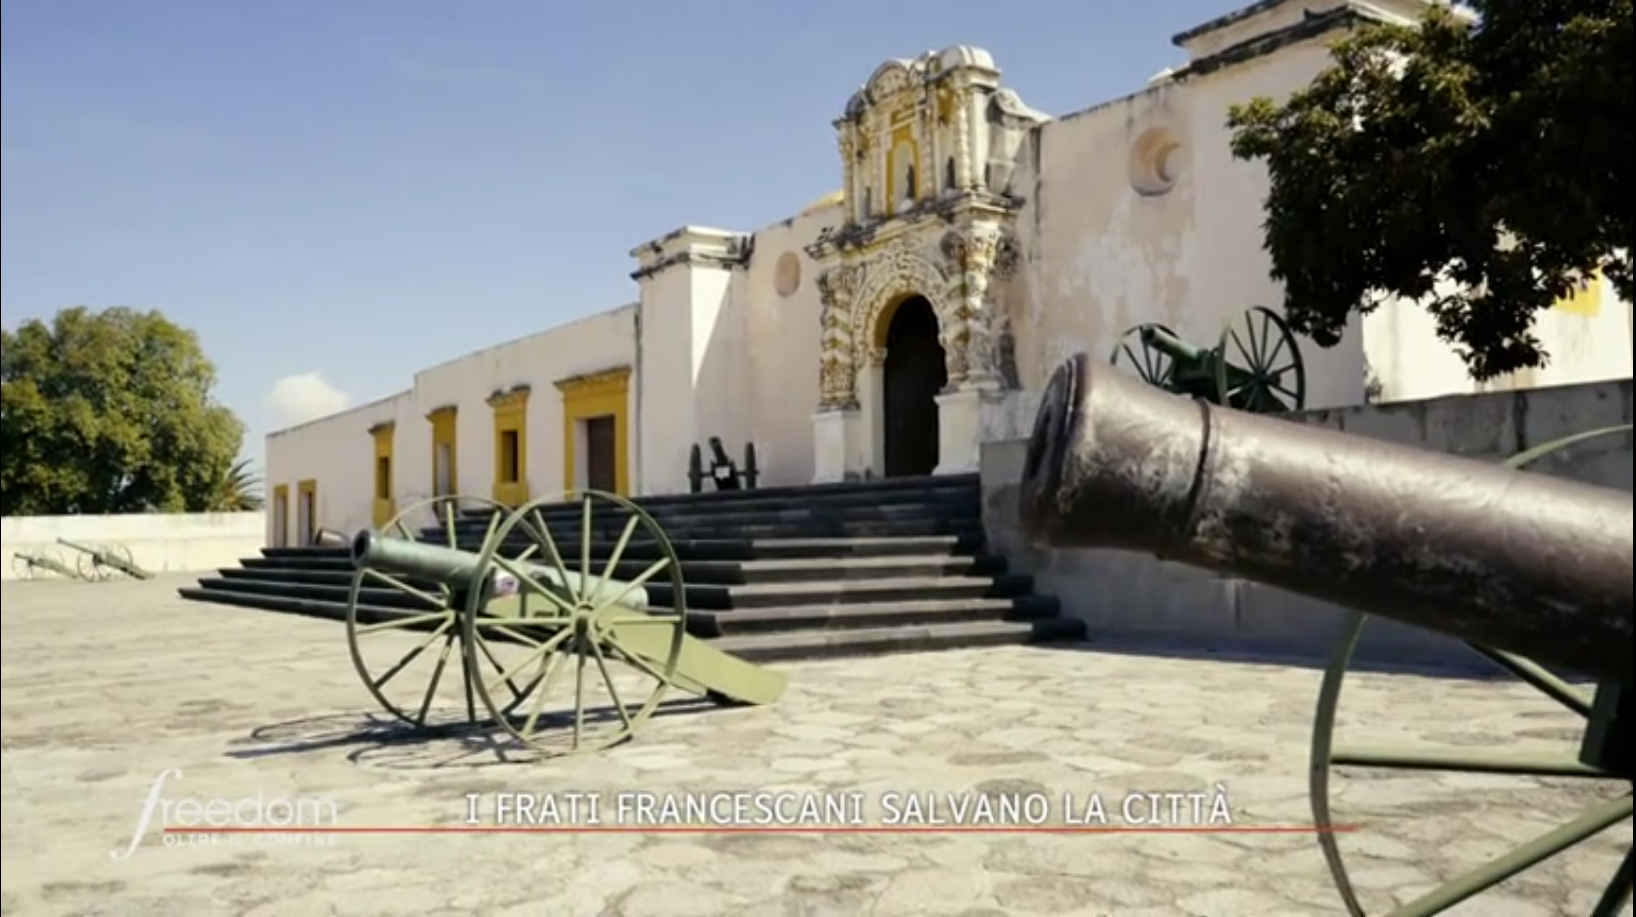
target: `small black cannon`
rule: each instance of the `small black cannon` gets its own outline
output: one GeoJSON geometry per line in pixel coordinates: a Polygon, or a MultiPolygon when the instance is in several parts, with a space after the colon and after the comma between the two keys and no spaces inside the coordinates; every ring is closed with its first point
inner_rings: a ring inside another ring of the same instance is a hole
{"type": "Polygon", "coordinates": [[[1185,342],[1169,328],[1156,322],[1135,326],[1121,336],[1110,357],[1111,364],[1129,368],[1144,382],[1172,393],[1192,397],[1254,413],[1278,413],[1305,408],[1306,388],[1304,360],[1294,334],[1280,314],[1258,305],[1246,311],[1227,326],[1214,347],[1206,348],[1185,342]]]}
{"type": "Polygon", "coordinates": [[[705,465],[703,452],[696,443],[690,448],[688,476],[691,493],[702,493],[707,479],[713,482],[717,491],[755,490],[759,477],[758,455],[753,442],[746,443],[744,450],[743,467],[739,467],[728,455],[720,437],[712,436],[707,440],[711,458],[708,470],[705,465]]]}
{"type": "MultiPolygon", "coordinates": [[[[1570,822],[1391,912],[1392,917],[1432,917],[1631,817],[1631,744],[1633,500],[1629,493],[1311,427],[1186,399],[1092,366],[1081,354],[1059,368],[1048,383],[1031,437],[1020,487],[1020,519],[1031,540],[1046,547],[1133,550],[1324,600],[1358,612],[1328,671],[1319,700],[1311,757],[1312,803],[1324,854],[1350,914],[1366,915],[1342,862],[1330,814],[1329,784],[1332,767],[1362,767],[1600,779],[1624,784],[1623,794],[1588,807],[1570,822]],[[1375,615],[1457,638],[1587,722],[1579,749],[1560,758],[1495,752],[1343,748],[1334,743],[1335,704],[1364,616],[1375,615]],[[1596,679],[1599,687],[1590,694],[1527,657],[1596,679]]],[[[1616,917],[1631,899],[1631,852],[1627,839],[1623,864],[1603,893],[1592,917],[1616,917]]],[[[1630,434],[1628,425],[1571,439],[1630,434]]]]}

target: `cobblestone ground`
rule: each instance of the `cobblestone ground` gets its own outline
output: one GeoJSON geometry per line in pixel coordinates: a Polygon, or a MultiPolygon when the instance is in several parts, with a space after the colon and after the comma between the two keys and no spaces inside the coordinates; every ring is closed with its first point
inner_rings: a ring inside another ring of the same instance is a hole
{"type": "MultiPolygon", "coordinates": [[[[341,826],[463,826],[468,793],[478,794],[491,824],[502,793],[602,793],[605,825],[622,794],[806,791],[862,795],[871,822],[914,814],[888,794],[1031,794],[1105,799],[1109,827],[1120,826],[1125,795],[1226,788],[1239,828],[1307,823],[1305,750],[1318,673],[1298,668],[1110,655],[1076,649],[1000,649],[791,666],[793,685],[777,707],[658,716],[629,745],[591,757],[532,761],[467,736],[412,740],[382,721],[350,665],[339,625],[179,602],[171,583],[5,583],[3,597],[3,914],[33,917],[484,915],[488,917],[783,917],[787,915],[1082,915],[1088,917],[1303,917],[1342,913],[1312,834],[1255,834],[756,834],[698,833],[213,835],[202,841],[160,833],[156,814],[141,845],[126,857],[157,776],[174,768],[158,795],[172,822],[189,818],[187,803],[260,798],[268,822],[278,800],[304,800],[311,824],[333,816],[341,826]]],[[[1361,829],[1340,839],[1366,898],[1376,913],[1561,821],[1577,807],[1628,792],[1628,787],[1489,777],[1360,774],[1341,779],[1335,814],[1361,829]]],[[[1471,749],[1515,742],[1531,749],[1568,749],[1577,725],[1520,686],[1359,674],[1347,695],[1345,735],[1359,741],[1471,749]]],[[[1628,820],[1601,839],[1453,913],[1494,917],[1584,917],[1632,838],[1628,820]]]]}

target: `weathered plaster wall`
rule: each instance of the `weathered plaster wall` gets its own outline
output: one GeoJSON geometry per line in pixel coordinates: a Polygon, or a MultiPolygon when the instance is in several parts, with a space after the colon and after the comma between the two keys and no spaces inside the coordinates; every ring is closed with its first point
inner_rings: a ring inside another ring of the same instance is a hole
{"type": "Polygon", "coordinates": [[[736,458],[744,440],[756,442],[765,482],[768,486],[803,484],[813,480],[814,452],[810,416],[818,400],[818,374],[821,302],[818,291],[818,269],[805,250],[825,227],[840,223],[843,204],[827,202],[755,233],[754,255],[737,279],[737,293],[746,304],[743,355],[742,427],[729,445],[736,458]]]}
{"type": "Polygon", "coordinates": [[[1630,377],[1633,367],[1629,303],[1622,301],[1606,278],[1597,277],[1593,289],[1537,316],[1534,330],[1550,357],[1547,366],[1483,383],[1474,382],[1454,349],[1437,338],[1435,321],[1429,312],[1414,302],[1390,300],[1362,320],[1368,361],[1380,380],[1380,401],[1409,400],[1455,394],[1569,384],[1630,377]]]}
{"type": "MultiPolygon", "coordinates": [[[[1322,66],[1326,53],[1320,43],[1306,42],[1264,57],[1180,82],[1163,80],[1135,95],[1048,123],[1037,131],[1035,156],[1026,160],[1016,186],[1029,198],[1017,226],[1027,264],[1009,289],[1006,308],[1015,343],[1018,381],[1029,391],[1040,390],[1051,369],[1071,353],[1086,351],[1104,359],[1127,329],[1149,322],[1166,324],[1187,341],[1213,347],[1228,324],[1252,305],[1278,306],[1282,292],[1268,277],[1268,260],[1260,245],[1261,202],[1267,185],[1263,168],[1232,159],[1225,122],[1229,105],[1262,94],[1278,96],[1307,81],[1322,66]]],[[[1364,382],[1361,343],[1354,337],[1328,351],[1307,347],[1309,406],[1334,406],[1361,402],[1364,382]]],[[[1026,398],[1019,407],[1021,430],[1033,413],[1026,398]]]]}
{"type": "MultiPolygon", "coordinates": [[[[398,420],[414,402],[413,392],[403,392],[266,436],[265,486],[268,497],[266,517],[266,544],[278,544],[275,493],[286,487],[289,501],[285,529],[292,544],[298,543],[298,487],[302,481],[316,481],[316,526],[351,531],[371,525],[374,487],[374,445],[369,430],[377,424],[398,420]]],[[[414,451],[401,440],[426,425],[423,419],[418,425],[402,423],[397,450],[399,475],[414,451]]],[[[429,452],[429,437],[418,451],[429,452]]],[[[422,464],[429,466],[429,456],[422,464]]]]}
{"type": "MultiPolygon", "coordinates": [[[[138,566],[151,573],[210,570],[235,565],[243,558],[255,556],[263,543],[264,515],[256,512],[247,513],[90,515],[72,516],[10,517],[0,520],[0,553],[6,561],[0,568],[0,579],[11,580],[30,575],[14,558],[18,553],[49,558],[77,570],[78,554],[56,542],[61,537],[97,549],[124,548],[138,566]]],[[[44,579],[61,579],[55,573],[36,571],[32,576],[44,579]]]]}
{"type": "MultiPolygon", "coordinates": [[[[290,493],[290,530],[294,539],[299,482],[317,480],[317,525],[351,532],[373,522],[375,443],[370,431],[378,424],[392,423],[393,495],[400,508],[434,494],[432,433],[427,414],[450,405],[458,409],[454,491],[464,494],[490,496],[495,480],[495,418],[487,400],[496,392],[528,385],[525,482],[534,497],[565,488],[563,404],[555,381],[635,364],[636,307],[626,306],[544,332],[488,348],[418,373],[409,391],[269,435],[266,444],[266,485],[270,495],[282,484],[290,493]]],[[[273,506],[269,505],[267,528],[269,543],[273,543],[273,506]]],[[[649,408],[663,413],[669,408],[662,400],[649,408]]],[[[634,425],[634,413],[627,410],[627,419],[634,425]]],[[[633,393],[641,382],[633,378],[633,393]]]]}
{"type": "MultiPolygon", "coordinates": [[[[1018,570],[1036,575],[1041,591],[1060,597],[1065,612],[1088,622],[1092,640],[1133,640],[1320,658],[1331,649],[1344,618],[1336,607],[1245,581],[1226,579],[1142,555],[1109,551],[1043,550],[1030,547],[1019,530],[1016,496],[1027,445],[1024,441],[985,444],[981,461],[985,527],[993,547],[1008,557],[1018,570]]],[[[1628,380],[1309,412],[1292,416],[1292,421],[1491,462],[1570,434],[1632,422],[1632,382],[1628,380]]],[[[1632,490],[1632,443],[1629,434],[1587,442],[1556,458],[1536,463],[1534,470],[1628,491],[1632,490]]],[[[1413,629],[1376,621],[1367,632],[1362,654],[1377,661],[1445,663],[1470,659],[1454,642],[1413,629]]]]}

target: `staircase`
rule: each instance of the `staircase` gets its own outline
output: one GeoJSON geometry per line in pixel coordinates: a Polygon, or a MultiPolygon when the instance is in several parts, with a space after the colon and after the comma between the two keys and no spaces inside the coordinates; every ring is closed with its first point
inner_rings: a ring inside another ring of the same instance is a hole
{"type": "MultiPolygon", "coordinates": [[[[1005,559],[985,552],[976,476],[947,476],[644,498],[637,501],[669,536],[682,563],[690,632],[745,658],[768,661],[1082,639],[1082,623],[1060,617],[1056,598],[1034,594],[1032,578],[1008,572],[1005,559]]],[[[264,548],[261,555],[179,591],[189,600],[344,620],[353,571],[345,548],[264,548]]],[[[568,564],[580,556],[580,509],[564,505],[541,512],[568,564]]],[[[606,562],[626,520],[599,506],[592,539],[592,558],[606,562]]],[[[400,613],[423,607],[414,596],[392,590],[368,588],[362,602],[371,612],[400,613]]],[[[615,578],[634,578],[657,557],[655,546],[638,535],[625,550],[615,578]]],[[[463,550],[478,551],[489,520],[485,514],[458,521],[456,540],[463,550]]],[[[647,583],[650,602],[668,608],[674,597],[666,573],[647,583]]],[[[420,534],[423,542],[448,544],[447,533],[432,528],[420,534]]],[[[519,538],[507,547],[519,551],[530,542],[519,538]]]]}

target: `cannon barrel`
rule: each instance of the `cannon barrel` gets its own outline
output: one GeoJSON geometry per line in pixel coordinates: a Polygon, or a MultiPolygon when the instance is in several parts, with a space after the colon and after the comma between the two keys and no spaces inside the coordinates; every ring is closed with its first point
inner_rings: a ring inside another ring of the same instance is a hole
{"type": "Polygon", "coordinates": [[[58,537],[57,542],[61,545],[77,552],[97,557],[103,556],[105,552],[97,548],[70,540],[66,538],[58,537]]]}
{"type": "Polygon", "coordinates": [[[1020,517],[1025,532],[1036,545],[1137,551],[1266,584],[1621,684],[1632,682],[1632,494],[1355,436],[1183,399],[1093,366],[1080,354],[1057,369],[1046,387],[1029,445],[1020,489],[1020,517]]]}
{"type": "MultiPolygon", "coordinates": [[[[374,530],[363,529],[351,541],[350,556],[355,569],[370,568],[405,576],[442,583],[453,589],[468,589],[478,574],[480,555],[451,548],[384,536],[374,530]]],[[[554,567],[527,562],[522,568],[538,583],[563,595],[570,592],[591,601],[617,599],[620,604],[636,608],[644,608],[650,605],[648,589],[640,587],[627,589],[627,583],[611,578],[599,591],[596,587],[601,575],[596,573],[586,576],[568,570],[567,579],[554,567]]]]}
{"type": "Polygon", "coordinates": [[[1141,328],[1140,336],[1144,345],[1160,352],[1180,363],[1194,363],[1202,361],[1206,355],[1206,351],[1185,342],[1159,327],[1150,325],[1141,328]]]}

